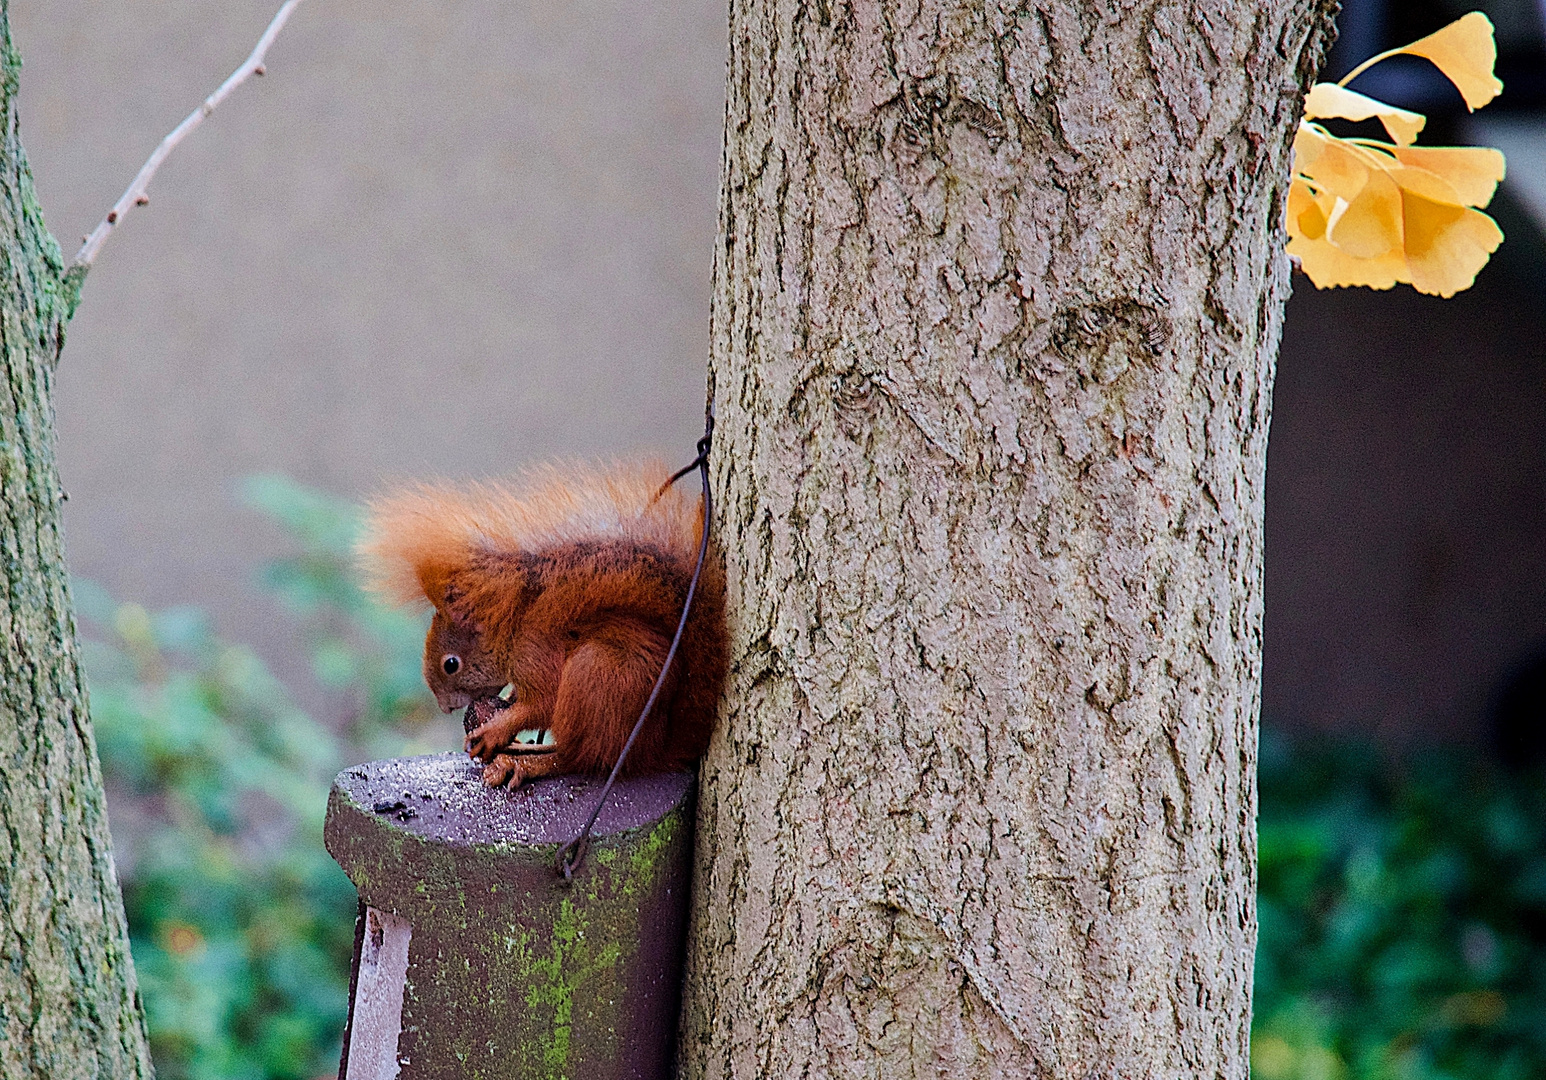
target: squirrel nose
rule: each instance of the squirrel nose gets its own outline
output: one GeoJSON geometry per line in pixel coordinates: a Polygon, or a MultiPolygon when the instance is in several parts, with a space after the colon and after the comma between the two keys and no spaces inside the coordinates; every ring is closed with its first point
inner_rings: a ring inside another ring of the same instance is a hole
{"type": "Polygon", "coordinates": [[[470,695],[460,691],[438,690],[434,692],[437,703],[442,712],[449,713],[468,706],[471,701],[470,695]]]}

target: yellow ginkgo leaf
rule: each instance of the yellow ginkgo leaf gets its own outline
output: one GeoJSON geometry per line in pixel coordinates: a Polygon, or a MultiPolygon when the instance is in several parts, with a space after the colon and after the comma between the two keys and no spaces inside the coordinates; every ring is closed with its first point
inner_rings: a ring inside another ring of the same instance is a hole
{"type": "Polygon", "coordinates": [[[1454,187],[1438,174],[1418,167],[1393,163],[1383,171],[1404,192],[1413,194],[1439,204],[1459,207],[1465,205],[1454,187]]]}
{"type": "Polygon", "coordinates": [[[1497,183],[1504,178],[1506,166],[1504,155],[1496,149],[1480,147],[1392,147],[1393,154],[1405,165],[1421,168],[1441,176],[1455,189],[1463,206],[1484,207],[1492,199],[1497,183]]]}
{"type": "Polygon", "coordinates": [[[1346,84],[1371,65],[1398,53],[1422,56],[1434,63],[1460,90],[1471,109],[1490,101],[1502,88],[1491,72],[1496,58],[1491,22],[1475,11],[1433,35],[1364,61],[1337,84],[1317,84],[1310,92],[1294,144],[1294,158],[1286,209],[1287,249],[1317,287],[1360,286],[1382,289],[1406,281],[1422,292],[1447,297],[1470,286],[1503,237],[1493,220],[1475,208],[1487,205],[1506,169],[1503,155],[1494,149],[1465,147],[1421,148],[1412,145],[1426,118],[1347,89],[1346,84]],[[1336,136],[1316,120],[1339,119],[1362,121],[1377,117],[1392,141],[1336,136]]]}
{"type": "Polygon", "coordinates": [[[1388,289],[1405,278],[1406,268],[1405,260],[1399,250],[1393,250],[1375,259],[1356,258],[1323,238],[1313,239],[1302,236],[1291,236],[1287,249],[1288,254],[1299,259],[1301,268],[1318,288],[1329,288],[1341,286],[1361,286],[1376,289],[1388,289]]]}
{"type": "Polygon", "coordinates": [[[1472,285],[1477,274],[1503,239],[1503,234],[1492,219],[1476,210],[1433,202],[1411,192],[1402,191],[1406,263],[1410,281],[1418,291],[1447,298],[1472,285]]]}
{"type": "Polygon", "coordinates": [[[1319,83],[1313,86],[1306,99],[1305,119],[1338,118],[1359,121],[1377,117],[1394,142],[1404,146],[1412,143],[1426,124],[1425,115],[1396,107],[1332,83],[1319,83]]]}
{"type": "Polygon", "coordinates": [[[1327,223],[1326,238],[1341,250],[1356,258],[1373,259],[1399,248],[1402,242],[1402,192],[1396,183],[1382,171],[1370,171],[1366,184],[1351,202],[1339,199],[1327,223]]]}
{"type": "Polygon", "coordinates": [[[1329,209],[1322,204],[1303,179],[1295,178],[1290,185],[1287,210],[1290,236],[1314,240],[1320,240],[1325,234],[1329,209]]]}
{"type": "Polygon", "coordinates": [[[1371,161],[1360,149],[1347,142],[1318,132],[1311,125],[1303,125],[1296,140],[1295,172],[1308,178],[1317,190],[1330,193],[1350,202],[1358,196],[1368,180],[1371,161]],[[1303,160],[1296,151],[1300,145],[1314,149],[1313,156],[1307,153],[1303,160]]]}
{"type": "Polygon", "coordinates": [[[1427,58],[1455,85],[1471,111],[1488,103],[1502,91],[1504,84],[1494,76],[1496,53],[1493,25],[1488,17],[1480,11],[1473,11],[1435,32],[1395,52],[1427,58]]]}
{"type": "Polygon", "coordinates": [[[1293,156],[1293,168],[1296,173],[1311,169],[1332,137],[1315,125],[1302,120],[1297,128],[1292,146],[1293,156]]]}

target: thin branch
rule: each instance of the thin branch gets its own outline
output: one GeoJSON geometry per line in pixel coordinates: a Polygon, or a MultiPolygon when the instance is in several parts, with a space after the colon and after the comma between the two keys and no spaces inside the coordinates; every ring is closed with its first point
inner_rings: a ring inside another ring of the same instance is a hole
{"type": "Polygon", "coordinates": [[[139,171],[128,188],[99,224],[85,239],[68,272],[78,281],[92,265],[106,239],[131,208],[148,204],[148,187],[157,170],[174,149],[239,86],[251,76],[265,74],[264,60],[266,53],[296,8],[304,0],[286,0],[266,29],[248,58],[192,113],[164,138],[139,171]]]}

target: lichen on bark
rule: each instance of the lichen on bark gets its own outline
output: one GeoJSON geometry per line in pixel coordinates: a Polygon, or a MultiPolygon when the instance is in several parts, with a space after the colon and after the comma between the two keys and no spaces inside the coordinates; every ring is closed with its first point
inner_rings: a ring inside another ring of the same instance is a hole
{"type": "Polygon", "coordinates": [[[54,1080],[149,1077],[151,1073],[121,900],[114,872],[102,787],[77,653],[74,620],[61,540],[59,507],[64,497],[55,465],[52,378],[76,290],[66,285],[60,251],[44,225],[19,137],[15,98],[20,62],[9,35],[8,4],[0,2],[0,276],[0,360],[5,365],[0,418],[0,556],[5,580],[0,622],[0,883],[5,918],[0,932],[0,1076],[54,1080]]]}
{"type": "Polygon", "coordinates": [[[698,871],[681,1055],[685,1077],[1245,1077],[1254,928],[1254,778],[1260,656],[1263,479],[1272,372],[1288,278],[1281,224],[1291,134],[1331,25],[1325,0],[1066,2],[732,0],[725,148],[712,318],[711,392],[717,411],[718,534],[731,588],[733,668],[719,730],[703,769],[698,871]]]}

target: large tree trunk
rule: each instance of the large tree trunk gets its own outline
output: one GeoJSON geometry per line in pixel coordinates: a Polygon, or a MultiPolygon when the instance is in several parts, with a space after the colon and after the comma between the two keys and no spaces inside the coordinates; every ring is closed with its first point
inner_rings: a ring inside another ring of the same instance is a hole
{"type": "Polygon", "coordinates": [[[102,787],[75,645],[74,619],[61,543],[58,507],[64,496],[55,467],[52,378],[76,286],[64,284],[59,250],[44,226],[19,138],[14,98],[20,66],[9,35],[8,4],[0,0],[0,125],[0,352],[5,366],[0,405],[0,540],[4,593],[0,601],[0,890],[5,918],[0,933],[0,1073],[6,1079],[142,1078],[151,1076],[122,906],[113,868],[102,787]]]}
{"type": "Polygon", "coordinates": [[[712,393],[717,409],[718,534],[732,590],[733,669],[720,729],[703,769],[697,892],[681,1053],[686,1077],[1245,1077],[1255,925],[1255,763],[1260,656],[1263,481],[1271,381],[1288,276],[1281,225],[1291,133],[1329,31],[1329,0],[1079,2],[732,0],[725,159],[713,305],[712,393]]]}

